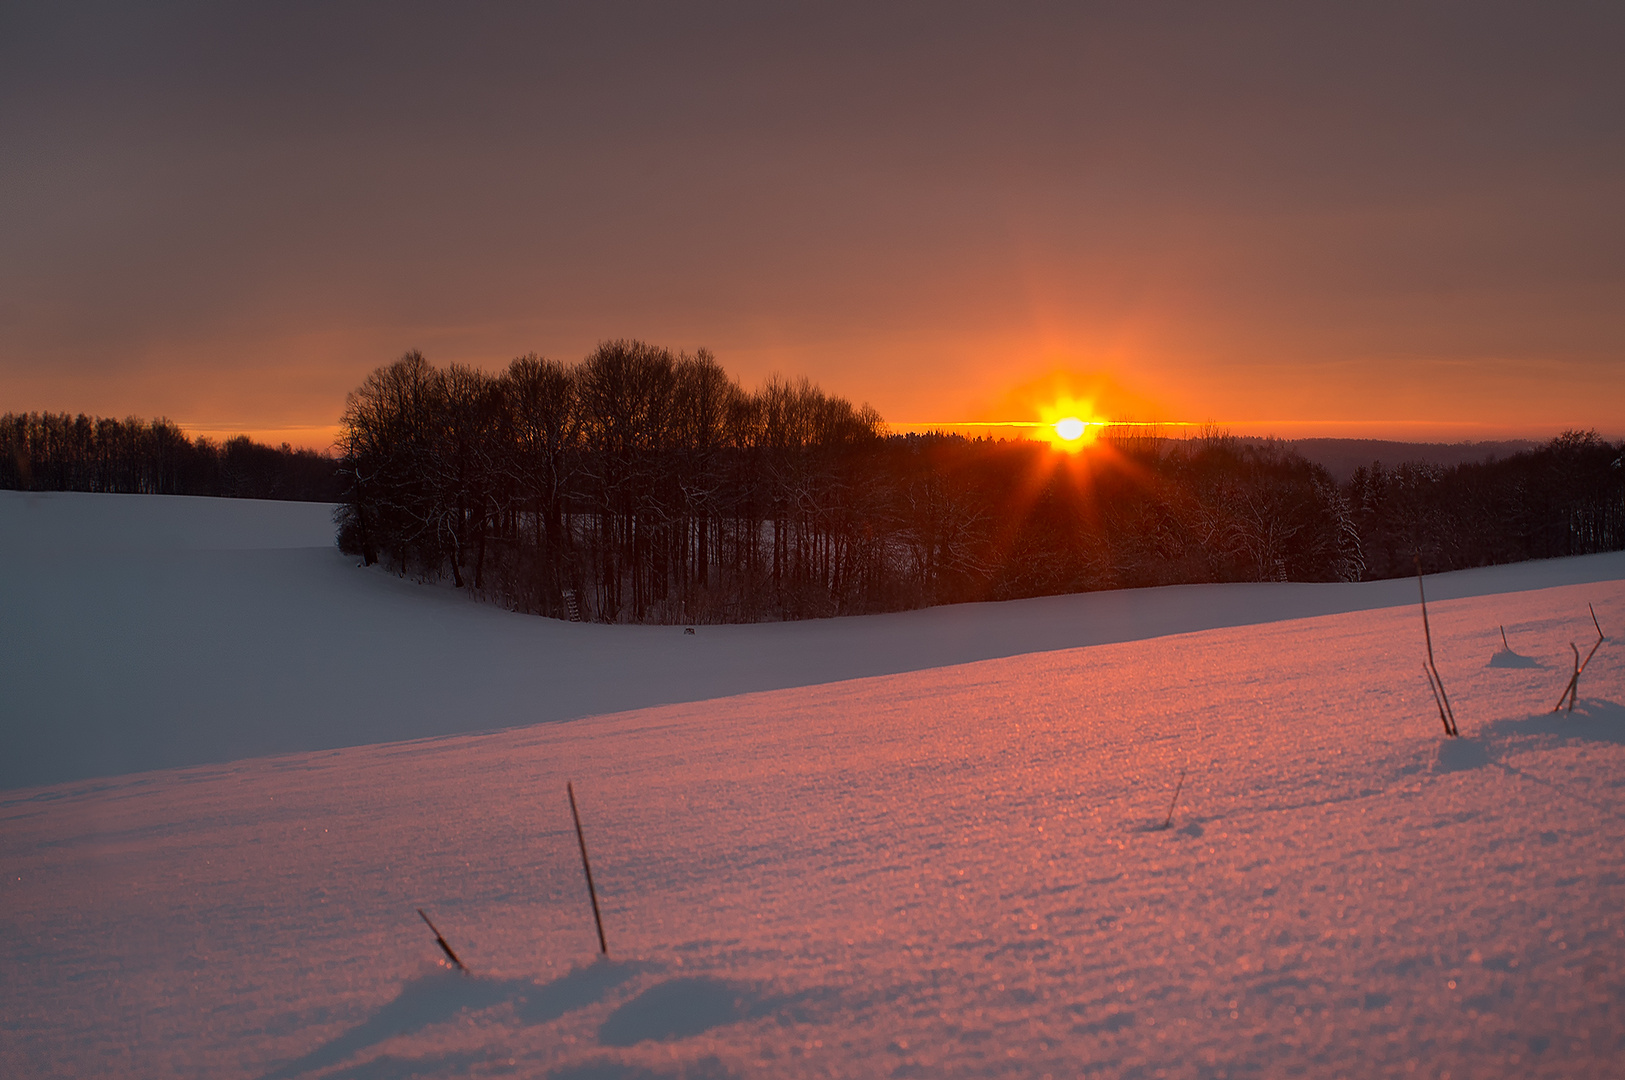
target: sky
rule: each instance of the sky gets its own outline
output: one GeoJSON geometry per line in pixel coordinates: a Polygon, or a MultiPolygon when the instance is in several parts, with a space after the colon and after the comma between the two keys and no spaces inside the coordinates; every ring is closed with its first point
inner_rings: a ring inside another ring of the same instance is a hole
{"type": "Polygon", "coordinates": [[[1036,419],[1061,395],[1091,401],[1102,418],[1219,424],[1240,433],[1456,440],[1547,436],[1571,427],[1625,436],[1625,7],[1614,4],[466,4],[26,4],[0,3],[0,408],[170,417],[196,432],[326,446],[353,387],[406,350],[493,370],[529,351],[573,362],[606,338],[635,337],[686,351],[706,346],[749,387],[771,374],[802,375],[903,425],[1036,419]]]}

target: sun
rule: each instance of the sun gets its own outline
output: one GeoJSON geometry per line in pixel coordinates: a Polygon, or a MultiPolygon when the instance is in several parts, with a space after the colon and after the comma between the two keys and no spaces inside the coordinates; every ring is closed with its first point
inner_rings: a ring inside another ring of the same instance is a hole
{"type": "Polygon", "coordinates": [[[1092,445],[1108,423],[1097,415],[1091,401],[1069,398],[1041,408],[1042,423],[1052,447],[1075,454],[1092,445]]]}

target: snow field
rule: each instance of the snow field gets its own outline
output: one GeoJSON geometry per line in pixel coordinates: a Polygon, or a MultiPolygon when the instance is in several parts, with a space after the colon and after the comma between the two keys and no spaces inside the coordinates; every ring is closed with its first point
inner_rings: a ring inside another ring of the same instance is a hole
{"type": "Polygon", "coordinates": [[[1611,1076],[1625,1047],[1624,850],[1625,581],[1429,602],[1438,659],[1465,738],[1443,741],[1423,674],[1420,620],[1414,605],[1039,653],[489,733],[292,754],[0,794],[1,1072],[14,1076],[407,1077],[1011,1076],[1611,1076]],[[613,959],[599,962],[565,792],[577,784],[613,959]],[[1593,641],[1586,601],[1614,635],[1590,664],[1574,715],[1548,713],[1569,671],[1568,640],[1593,641]],[[425,907],[475,974],[446,973],[414,907],[425,907]],[[1172,830],[1157,831],[1180,770],[1189,770],[1172,830]],[[1501,666],[1499,623],[1530,666],[1501,666]]]}
{"type": "MultiPolygon", "coordinates": [[[[955,606],[881,616],[742,626],[704,626],[688,637],[678,627],[577,625],[505,612],[447,588],[420,585],[358,566],[333,548],[330,506],[157,496],[0,492],[0,727],[8,752],[0,755],[0,789],[285,753],[486,730],[1076,647],[1340,612],[1415,604],[1415,582],[1185,586],[955,606]]],[[[1440,575],[1428,581],[1435,600],[1625,578],[1625,552],[1440,575]]]]}

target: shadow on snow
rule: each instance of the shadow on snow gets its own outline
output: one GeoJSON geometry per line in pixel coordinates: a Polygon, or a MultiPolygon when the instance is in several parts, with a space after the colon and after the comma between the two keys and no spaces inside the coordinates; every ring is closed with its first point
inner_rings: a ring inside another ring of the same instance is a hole
{"type": "Polygon", "coordinates": [[[666,980],[650,987],[612,1012],[599,1029],[599,1042],[607,1046],[625,1047],[647,1040],[673,1040],[701,1033],[712,1028],[766,1014],[777,1004],[775,1000],[761,997],[745,986],[705,977],[683,977],[666,980]]]}
{"type": "Polygon", "coordinates": [[[530,1025],[549,1022],[573,1010],[603,1000],[612,989],[650,967],[645,964],[600,960],[543,985],[527,979],[503,979],[466,975],[446,969],[407,981],[396,996],[365,1021],[307,1054],[263,1075],[262,1080],[284,1080],[338,1063],[355,1054],[397,1036],[409,1034],[449,1020],[466,1011],[476,1011],[511,1003],[519,1020],[530,1025]]]}
{"type": "Polygon", "coordinates": [[[1470,737],[1440,740],[1431,769],[1435,774],[1469,771],[1497,761],[1505,750],[1516,743],[1532,740],[1550,743],[1583,742],[1625,744],[1625,706],[1608,700],[1580,699],[1574,711],[1545,712],[1518,718],[1507,718],[1490,722],[1470,737]]]}
{"type": "Polygon", "coordinates": [[[671,1071],[656,1071],[642,1067],[608,1060],[573,1065],[548,1074],[549,1080],[732,1080],[736,1075],[714,1057],[708,1057],[692,1063],[676,1067],[671,1071]]]}
{"type": "MultiPolygon", "coordinates": [[[[530,980],[470,976],[445,969],[407,981],[395,998],[361,1023],[301,1057],[264,1074],[261,1080],[286,1080],[335,1065],[394,1037],[411,1034],[462,1014],[510,1004],[520,1024],[543,1024],[606,999],[615,988],[657,965],[599,960],[543,985],[530,980]]],[[[748,985],[698,975],[661,980],[615,1008],[598,1029],[598,1043],[604,1047],[624,1048],[646,1041],[674,1041],[735,1022],[760,1017],[807,1002],[809,995],[764,996],[748,985]]],[[[645,1080],[665,1076],[704,1079],[729,1075],[714,1059],[702,1059],[670,1074],[656,1073],[608,1060],[584,1063],[553,1075],[578,1080],[645,1080]]],[[[384,1056],[330,1075],[358,1080],[388,1080],[421,1075],[427,1063],[433,1072],[464,1072],[485,1058],[438,1059],[435,1063],[384,1056]]]]}

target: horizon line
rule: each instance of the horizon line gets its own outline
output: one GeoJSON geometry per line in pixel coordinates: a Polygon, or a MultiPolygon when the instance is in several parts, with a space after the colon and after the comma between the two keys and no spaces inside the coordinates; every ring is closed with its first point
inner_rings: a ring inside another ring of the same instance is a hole
{"type": "MultiPolygon", "coordinates": [[[[1489,427],[1494,425],[1481,421],[1393,420],[1385,419],[1336,420],[1259,419],[1255,420],[1206,420],[1202,421],[1170,420],[1137,421],[1133,420],[1082,420],[1089,427],[1127,426],[1146,427],[1215,427],[1269,425],[1303,425],[1324,426],[1347,425],[1400,425],[1446,427],[1489,427]]],[[[948,421],[916,422],[886,421],[888,426],[913,428],[932,427],[946,428],[953,427],[1054,427],[1056,422],[1036,421],[948,421]]]]}

